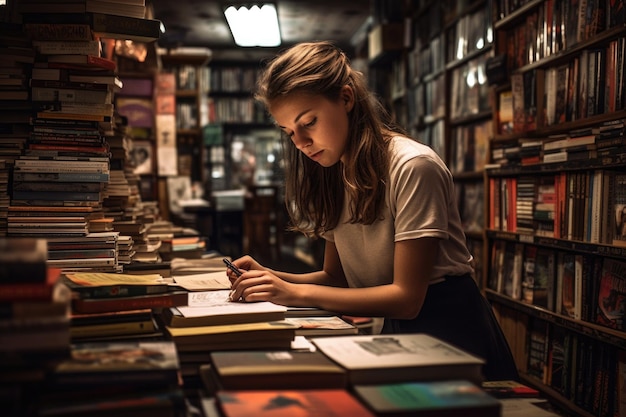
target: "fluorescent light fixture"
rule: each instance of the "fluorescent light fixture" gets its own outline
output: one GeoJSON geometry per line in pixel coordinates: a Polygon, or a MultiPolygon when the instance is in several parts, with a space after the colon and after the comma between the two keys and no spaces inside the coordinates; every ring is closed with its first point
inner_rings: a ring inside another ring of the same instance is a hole
{"type": "Polygon", "coordinates": [[[272,47],[279,46],[281,42],[280,33],[276,9],[273,4],[265,4],[260,7],[255,5],[249,9],[244,6],[237,8],[233,6],[228,7],[224,12],[226,18],[235,42],[238,46],[247,47],[261,46],[264,47],[272,47]]]}

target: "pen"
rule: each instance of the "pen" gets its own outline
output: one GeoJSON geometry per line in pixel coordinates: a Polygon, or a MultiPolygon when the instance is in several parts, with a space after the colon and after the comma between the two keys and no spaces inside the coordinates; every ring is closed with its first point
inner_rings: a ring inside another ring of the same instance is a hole
{"type": "Polygon", "coordinates": [[[234,272],[237,277],[241,276],[243,272],[236,267],[232,262],[225,258],[223,258],[223,261],[230,270],[234,272]]]}

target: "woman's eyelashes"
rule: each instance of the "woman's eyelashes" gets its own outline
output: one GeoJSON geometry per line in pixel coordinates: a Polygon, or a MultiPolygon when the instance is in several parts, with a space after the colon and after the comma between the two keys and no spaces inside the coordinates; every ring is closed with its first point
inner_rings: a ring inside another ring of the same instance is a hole
{"type": "MultiPolygon", "coordinates": [[[[311,121],[303,124],[302,127],[303,128],[307,129],[312,127],[316,124],[317,120],[317,118],[313,118],[311,121]]],[[[296,132],[294,131],[288,132],[284,130],[283,129],[283,133],[289,138],[293,138],[296,132]]]]}

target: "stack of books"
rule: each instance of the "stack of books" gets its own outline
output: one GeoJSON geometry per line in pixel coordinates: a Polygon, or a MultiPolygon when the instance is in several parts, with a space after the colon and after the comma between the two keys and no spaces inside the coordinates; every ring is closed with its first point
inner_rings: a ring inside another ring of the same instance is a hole
{"type": "Polygon", "coordinates": [[[11,410],[20,410],[30,398],[31,391],[45,380],[45,369],[68,357],[70,345],[69,316],[70,291],[59,282],[60,270],[48,268],[46,264],[46,243],[44,239],[2,238],[0,242],[0,369],[0,403],[5,411],[11,414],[11,410]]]}
{"type": "Polygon", "coordinates": [[[181,382],[177,352],[173,343],[165,341],[78,343],[72,345],[71,357],[57,365],[50,374],[38,406],[38,415],[94,415],[127,416],[133,415],[172,416],[184,415],[185,405],[181,382]]]}
{"type": "Polygon", "coordinates": [[[250,303],[231,301],[229,297],[230,285],[222,265],[222,271],[212,273],[180,276],[180,282],[176,276],[172,277],[181,287],[194,289],[189,294],[189,301],[187,305],[163,310],[160,317],[165,327],[166,336],[177,344],[187,388],[201,386],[199,366],[207,363],[209,359],[208,352],[218,350],[265,349],[290,349],[298,326],[285,321],[286,307],[267,302],[250,303]]]}
{"type": "Polygon", "coordinates": [[[156,274],[148,275],[140,275],[113,273],[69,273],[64,276],[66,284],[71,288],[74,295],[72,301],[72,312],[80,314],[107,313],[116,313],[122,311],[130,311],[140,309],[157,309],[188,305],[188,292],[166,283],[161,276],[156,274]]]}

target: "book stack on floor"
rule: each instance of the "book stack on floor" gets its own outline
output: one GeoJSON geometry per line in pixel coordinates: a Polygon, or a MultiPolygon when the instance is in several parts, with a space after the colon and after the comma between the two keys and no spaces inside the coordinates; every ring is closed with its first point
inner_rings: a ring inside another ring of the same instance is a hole
{"type": "Polygon", "coordinates": [[[0,405],[5,415],[17,415],[39,390],[41,384],[45,378],[45,370],[69,355],[70,339],[69,320],[70,290],[59,282],[60,270],[48,268],[46,264],[46,243],[44,239],[2,238],[0,242],[0,369],[0,405]]]}
{"type": "Polygon", "coordinates": [[[177,352],[173,343],[165,341],[127,341],[121,342],[77,343],[72,345],[70,358],[58,364],[51,373],[48,382],[38,404],[38,415],[59,416],[140,416],[168,417],[185,416],[186,407],[182,389],[177,352]]]}

